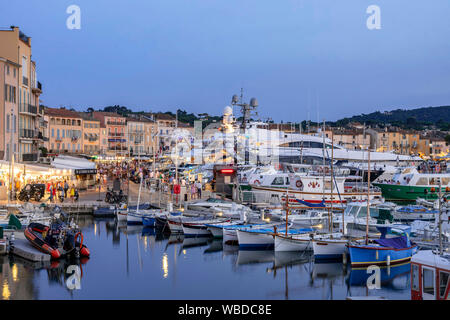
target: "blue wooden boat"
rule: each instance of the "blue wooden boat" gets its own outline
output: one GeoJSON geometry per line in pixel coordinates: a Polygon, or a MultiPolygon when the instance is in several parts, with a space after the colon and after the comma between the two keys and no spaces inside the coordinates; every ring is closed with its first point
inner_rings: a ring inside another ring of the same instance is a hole
{"type": "Polygon", "coordinates": [[[93,216],[97,218],[114,218],[116,213],[116,206],[114,205],[110,205],[112,206],[104,207],[95,207],[93,212],[93,216]]]}
{"type": "Polygon", "coordinates": [[[156,218],[154,214],[146,214],[142,216],[142,224],[146,227],[155,227],[156,225],[156,218]]]}
{"type": "Polygon", "coordinates": [[[394,265],[406,262],[410,260],[412,256],[418,250],[417,245],[412,243],[409,238],[411,227],[404,225],[391,225],[389,226],[377,226],[377,228],[381,233],[380,239],[373,240],[368,244],[349,244],[348,246],[350,257],[352,267],[363,267],[373,265],[394,265]],[[393,228],[396,233],[402,232],[402,235],[390,238],[385,237],[387,234],[392,232],[393,228]]]}

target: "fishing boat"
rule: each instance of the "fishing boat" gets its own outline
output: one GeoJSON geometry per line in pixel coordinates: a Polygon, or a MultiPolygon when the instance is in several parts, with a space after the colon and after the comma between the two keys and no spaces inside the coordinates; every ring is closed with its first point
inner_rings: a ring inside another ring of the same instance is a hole
{"type": "Polygon", "coordinates": [[[420,197],[426,200],[433,200],[438,198],[439,188],[439,178],[441,181],[441,191],[443,192],[450,191],[450,173],[421,173],[414,167],[405,168],[399,169],[393,177],[391,181],[387,182],[374,182],[373,185],[380,188],[383,196],[387,200],[398,200],[396,201],[406,200],[413,201],[420,197]]]}
{"type": "Polygon", "coordinates": [[[238,225],[242,225],[245,223],[242,221],[228,221],[230,222],[225,222],[214,224],[205,224],[205,225],[209,230],[215,239],[216,238],[223,238],[223,230],[228,227],[238,225]]]}
{"type": "Polygon", "coordinates": [[[312,241],[314,256],[315,260],[328,261],[341,260],[345,254],[347,256],[347,246],[349,239],[344,237],[342,233],[332,233],[328,234],[315,237],[312,241]]]}
{"type": "Polygon", "coordinates": [[[281,227],[279,230],[276,226],[271,228],[261,228],[257,229],[251,228],[244,228],[236,230],[238,241],[240,251],[241,250],[269,250],[274,248],[274,238],[277,233],[291,235],[308,234],[314,232],[314,228],[304,228],[292,229],[288,228],[287,231],[281,227]]]}
{"type": "Polygon", "coordinates": [[[368,241],[364,244],[348,244],[348,248],[350,256],[351,265],[357,267],[361,267],[373,265],[393,265],[403,263],[409,261],[414,253],[417,251],[417,245],[411,242],[409,237],[411,229],[411,227],[406,225],[396,225],[395,228],[397,232],[402,231],[402,236],[388,237],[389,234],[391,234],[392,226],[378,226],[378,230],[382,233],[379,239],[368,241]]]}
{"type": "Polygon", "coordinates": [[[226,244],[238,244],[237,231],[238,229],[245,228],[255,228],[253,229],[262,228],[266,228],[277,224],[273,224],[261,223],[259,224],[249,224],[237,225],[227,226],[223,228],[223,243],[226,244]]]}
{"type": "Polygon", "coordinates": [[[223,222],[230,222],[230,220],[222,219],[212,219],[208,220],[200,220],[185,222],[182,223],[183,232],[185,237],[199,237],[212,236],[211,232],[208,228],[207,224],[215,224],[223,222]]]}
{"type": "Polygon", "coordinates": [[[304,251],[308,251],[312,250],[312,240],[313,236],[309,234],[291,235],[284,235],[280,233],[275,235],[274,242],[274,250],[277,252],[304,251]]]}
{"type": "Polygon", "coordinates": [[[127,224],[132,225],[142,225],[142,222],[143,212],[135,211],[128,211],[127,216],[127,224]]]}

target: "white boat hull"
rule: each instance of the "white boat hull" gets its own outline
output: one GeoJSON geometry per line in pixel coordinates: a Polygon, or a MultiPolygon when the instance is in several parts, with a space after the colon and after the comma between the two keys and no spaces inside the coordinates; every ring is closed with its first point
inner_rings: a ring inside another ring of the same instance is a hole
{"type": "Polygon", "coordinates": [[[171,219],[169,218],[167,222],[168,222],[169,228],[172,234],[173,233],[183,233],[183,228],[182,224],[181,219],[177,220],[171,219]]]}
{"type": "Polygon", "coordinates": [[[234,244],[238,242],[237,234],[236,229],[223,229],[223,243],[228,244],[234,244]]]}
{"type": "Polygon", "coordinates": [[[138,214],[134,214],[129,212],[127,215],[127,224],[142,224],[142,215],[138,214]]]}
{"type": "Polygon", "coordinates": [[[249,250],[264,250],[264,249],[268,250],[274,248],[274,237],[272,234],[252,232],[248,232],[241,230],[237,230],[237,236],[240,249],[249,250]]]}
{"type": "Polygon", "coordinates": [[[325,259],[323,260],[332,259],[342,259],[343,255],[347,253],[347,241],[345,240],[323,239],[325,240],[313,240],[313,247],[314,255],[315,259],[320,259],[318,260],[325,259]]]}
{"type": "Polygon", "coordinates": [[[312,242],[308,235],[308,237],[300,238],[295,239],[297,238],[288,237],[277,235],[276,237],[275,235],[274,246],[274,250],[278,252],[279,251],[303,251],[312,250],[312,242]]]}
{"type": "Polygon", "coordinates": [[[183,223],[182,227],[185,237],[202,237],[211,236],[211,233],[206,226],[191,226],[184,224],[183,223]]]}
{"type": "Polygon", "coordinates": [[[117,210],[116,215],[116,216],[119,222],[120,221],[127,221],[127,211],[125,210],[117,210]]]}

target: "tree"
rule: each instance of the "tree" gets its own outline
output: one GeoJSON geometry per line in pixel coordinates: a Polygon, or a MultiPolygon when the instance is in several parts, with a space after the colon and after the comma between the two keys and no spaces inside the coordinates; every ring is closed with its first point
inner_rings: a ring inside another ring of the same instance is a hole
{"type": "Polygon", "coordinates": [[[41,151],[42,155],[42,157],[47,157],[48,151],[45,147],[40,147],[39,150],[41,151]]]}
{"type": "Polygon", "coordinates": [[[450,144],[450,134],[448,134],[445,136],[445,140],[447,144],[450,144]]]}

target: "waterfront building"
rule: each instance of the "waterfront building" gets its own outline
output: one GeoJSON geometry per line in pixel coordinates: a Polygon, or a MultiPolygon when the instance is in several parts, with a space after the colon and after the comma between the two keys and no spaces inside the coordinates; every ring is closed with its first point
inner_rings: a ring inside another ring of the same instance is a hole
{"type": "Polygon", "coordinates": [[[128,153],[126,131],[126,118],[117,113],[111,112],[94,111],[92,113],[94,118],[100,120],[100,128],[106,128],[107,142],[106,155],[113,157],[125,157],[128,153]]]}
{"type": "Polygon", "coordinates": [[[138,118],[128,118],[127,121],[127,152],[130,157],[133,156],[144,155],[145,151],[144,152],[145,138],[145,121],[138,118]]]}
{"type": "Polygon", "coordinates": [[[38,161],[40,150],[44,143],[42,132],[40,127],[42,123],[43,109],[40,105],[39,98],[42,93],[42,84],[37,80],[36,69],[36,62],[32,60],[31,37],[26,36],[18,27],[12,26],[10,29],[0,30],[0,83],[2,87],[0,99],[0,159],[10,160],[12,152],[16,155],[15,157],[16,161],[30,161],[34,162],[38,161]]]}
{"type": "MultiPolygon", "coordinates": [[[[333,130],[333,138],[334,142],[341,146],[345,147],[346,149],[353,150],[367,150],[370,146],[370,136],[364,129],[360,128],[354,128],[348,129],[338,128],[333,130]]],[[[327,138],[331,139],[332,135],[331,132],[331,128],[326,128],[324,132],[326,137],[327,138]]]]}
{"type": "Polygon", "coordinates": [[[74,111],[63,108],[45,108],[45,114],[49,119],[49,152],[52,154],[66,154],[64,153],[78,154],[83,153],[83,120],[79,113],[74,111]]]}
{"type": "Polygon", "coordinates": [[[100,120],[93,118],[92,113],[79,112],[78,113],[83,120],[83,134],[82,132],[83,140],[83,153],[90,155],[99,155],[101,150],[100,143],[100,120]]]}

